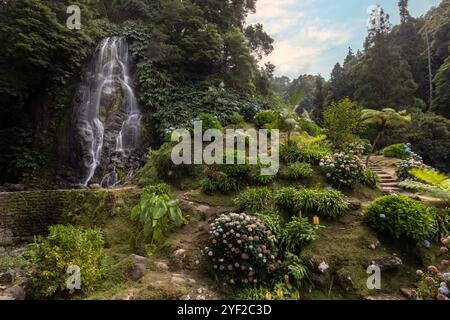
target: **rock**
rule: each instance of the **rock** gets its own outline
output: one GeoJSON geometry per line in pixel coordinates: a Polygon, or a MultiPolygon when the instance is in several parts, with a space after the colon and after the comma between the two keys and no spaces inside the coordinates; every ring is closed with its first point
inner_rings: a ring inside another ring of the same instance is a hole
{"type": "Polygon", "coordinates": [[[209,212],[211,208],[209,206],[203,205],[198,205],[200,206],[196,207],[196,210],[202,213],[207,213],[209,212]]]}
{"type": "Polygon", "coordinates": [[[0,246],[9,246],[13,244],[14,242],[14,236],[13,232],[9,229],[4,228],[0,228],[0,246]]]}
{"type": "Polygon", "coordinates": [[[395,269],[402,265],[403,264],[401,259],[397,257],[393,256],[389,257],[384,257],[378,258],[368,261],[366,266],[368,267],[371,265],[375,265],[379,267],[383,271],[388,270],[395,269]]]}
{"type": "Polygon", "coordinates": [[[99,184],[93,184],[88,187],[93,190],[97,190],[102,189],[101,185],[99,184]]]}
{"type": "Polygon", "coordinates": [[[171,281],[173,284],[178,285],[184,285],[186,284],[186,280],[183,278],[176,276],[172,276],[171,281]]]}
{"type": "Polygon", "coordinates": [[[173,252],[173,256],[176,257],[182,258],[185,257],[186,250],[184,249],[177,249],[177,250],[173,252]]]}
{"type": "Polygon", "coordinates": [[[411,300],[415,300],[417,298],[417,294],[415,290],[414,289],[406,288],[400,288],[400,292],[407,298],[411,300]]]}
{"type": "Polygon", "coordinates": [[[156,270],[159,271],[167,271],[169,270],[169,266],[164,262],[157,262],[155,265],[156,270]]]}
{"type": "Polygon", "coordinates": [[[26,294],[25,290],[22,287],[18,286],[14,286],[9,288],[4,292],[6,296],[10,296],[11,297],[15,300],[25,300],[26,294]]]}
{"type": "Polygon", "coordinates": [[[353,281],[349,272],[344,269],[339,269],[336,273],[338,285],[339,284],[343,289],[347,290],[351,290],[355,288],[353,281]]]}
{"type": "Polygon", "coordinates": [[[131,254],[130,257],[133,263],[136,264],[142,264],[146,266],[148,264],[150,260],[148,258],[134,254],[131,254]]]}
{"type": "Polygon", "coordinates": [[[192,279],[188,279],[188,285],[191,287],[195,285],[196,284],[196,280],[192,279]]]}
{"type": "Polygon", "coordinates": [[[13,297],[0,295],[0,301],[11,301],[15,300],[13,297]]]}
{"type": "Polygon", "coordinates": [[[144,276],[146,269],[146,265],[141,263],[137,263],[133,265],[132,265],[129,270],[128,273],[129,278],[133,281],[138,281],[144,276]]]}
{"type": "Polygon", "coordinates": [[[357,210],[361,208],[362,206],[361,201],[355,198],[348,198],[347,201],[351,210],[357,210]]]}
{"type": "Polygon", "coordinates": [[[388,301],[392,300],[394,301],[401,300],[405,300],[407,299],[402,296],[398,295],[380,294],[379,295],[375,295],[369,296],[366,297],[365,300],[376,301],[388,301]]]}
{"type": "Polygon", "coordinates": [[[12,283],[14,279],[14,271],[9,271],[0,274],[0,285],[5,285],[12,284],[12,283]]]}

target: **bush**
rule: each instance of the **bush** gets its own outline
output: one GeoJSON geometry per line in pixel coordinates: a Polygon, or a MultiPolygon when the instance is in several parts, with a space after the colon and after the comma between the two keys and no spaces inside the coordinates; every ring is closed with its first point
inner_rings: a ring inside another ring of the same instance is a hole
{"type": "Polygon", "coordinates": [[[207,113],[200,113],[199,116],[191,121],[192,125],[196,122],[200,121],[201,123],[202,121],[202,129],[203,133],[210,129],[214,129],[221,130],[223,129],[222,125],[218,117],[214,115],[207,113]]]}
{"type": "Polygon", "coordinates": [[[336,219],[346,214],[349,210],[349,206],[342,193],[336,190],[314,189],[303,189],[299,191],[299,203],[297,207],[303,214],[316,215],[327,218],[336,219]]]}
{"type": "Polygon", "coordinates": [[[302,150],[295,142],[289,141],[280,144],[280,157],[282,161],[289,164],[290,163],[294,163],[299,161],[302,156],[302,150]]]}
{"type": "Polygon", "coordinates": [[[397,238],[408,238],[417,241],[421,241],[432,238],[436,232],[436,221],[435,223],[433,212],[426,207],[422,202],[411,199],[405,196],[385,196],[377,199],[367,207],[364,214],[366,219],[371,226],[377,230],[388,232],[397,238]]]}
{"type": "Polygon", "coordinates": [[[361,156],[364,154],[365,150],[365,144],[362,142],[353,142],[345,144],[344,144],[340,149],[343,153],[357,156],[361,156]]]}
{"type": "Polygon", "coordinates": [[[312,177],[313,173],[313,170],[311,165],[307,163],[295,162],[297,163],[290,164],[285,172],[282,173],[282,177],[288,180],[293,180],[306,179],[312,177]]]}
{"type": "Polygon", "coordinates": [[[261,129],[264,129],[266,125],[276,122],[279,118],[280,116],[278,112],[274,111],[261,111],[263,112],[258,112],[254,117],[254,122],[257,127],[261,129]]]}
{"type": "Polygon", "coordinates": [[[277,208],[288,214],[293,215],[301,213],[307,215],[317,215],[328,218],[337,218],[346,214],[349,209],[348,203],[345,201],[344,196],[341,192],[335,190],[313,189],[305,189],[299,190],[292,187],[288,187],[282,189],[275,194],[275,204],[277,208]]]}
{"type": "Polygon", "coordinates": [[[270,209],[273,199],[273,191],[268,188],[251,188],[242,193],[236,198],[234,200],[235,205],[237,206],[239,210],[251,212],[261,212],[270,209]]]}
{"type": "Polygon", "coordinates": [[[170,187],[168,184],[164,183],[161,183],[159,184],[147,186],[144,188],[144,192],[148,194],[153,194],[157,195],[168,194],[170,191],[170,187]]]}
{"type": "Polygon", "coordinates": [[[300,118],[302,119],[299,119],[298,124],[301,130],[305,131],[307,133],[311,136],[316,137],[322,134],[323,132],[322,128],[321,128],[314,122],[310,120],[304,118],[300,118]]]}
{"type": "Polygon", "coordinates": [[[298,214],[300,211],[299,207],[301,206],[299,196],[299,190],[293,187],[288,187],[280,189],[277,193],[276,191],[274,202],[277,208],[282,211],[292,216],[298,214]]]}
{"type": "Polygon", "coordinates": [[[236,193],[241,190],[245,187],[245,182],[240,177],[230,176],[225,173],[221,172],[217,172],[215,177],[209,177],[203,180],[201,189],[205,194],[212,195],[217,192],[224,194],[236,193]]]}
{"type": "Polygon", "coordinates": [[[377,173],[375,173],[372,169],[368,168],[365,168],[364,170],[364,174],[361,181],[364,185],[369,187],[373,189],[376,189],[377,185],[380,180],[380,179],[377,173]]]}
{"type": "Polygon", "coordinates": [[[332,157],[326,157],[322,158],[319,165],[323,169],[326,174],[328,180],[333,186],[342,187],[348,187],[352,188],[359,182],[363,179],[364,175],[363,167],[358,157],[351,154],[346,154],[341,152],[336,154],[332,157]]]}
{"type": "Polygon", "coordinates": [[[141,197],[139,203],[131,210],[131,220],[138,222],[139,226],[139,231],[134,236],[133,241],[135,250],[141,250],[144,243],[149,242],[153,244],[160,243],[168,229],[171,225],[180,226],[184,221],[182,213],[178,205],[178,200],[173,196],[164,193],[162,194],[148,193],[144,192],[141,197]]]}
{"type": "Polygon", "coordinates": [[[295,217],[283,227],[282,236],[280,239],[280,246],[283,250],[283,252],[287,252],[295,254],[300,254],[301,250],[308,244],[313,241],[317,240],[319,236],[316,231],[321,227],[315,226],[310,223],[308,218],[295,217]]]}
{"type": "Polygon", "coordinates": [[[243,124],[245,120],[244,121],[244,117],[239,114],[240,113],[234,112],[232,115],[230,120],[232,124],[237,126],[243,124]]]}
{"type": "Polygon", "coordinates": [[[382,154],[386,157],[402,159],[408,159],[410,156],[410,152],[407,152],[407,145],[402,143],[401,144],[397,144],[391,145],[383,149],[382,154]]]}
{"type": "Polygon", "coordinates": [[[249,121],[253,120],[257,112],[259,112],[260,108],[258,104],[254,103],[244,103],[240,109],[239,113],[243,116],[245,121],[249,121]]]}
{"type": "Polygon", "coordinates": [[[396,165],[396,174],[398,178],[402,181],[407,180],[414,180],[412,181],[418,180],[410,173],[411,169],[417,168],[424,169],[426,169],[430,167],[426,166],[420,158],[416,157],[417,158],[411,158],[402,161],[397,164],[396,165]]]}
{"type": "Polygon", "coordinates": [[[265,186],[269,185],[274,181],[275,177],[275,175],[262,175],[261,172],[261,166],[257,166],[250,172],[249,176],[252,184],[260,186],[265,186]]]}
{"type": "Polygon", "coordinates": [[[103,273],[102,261],[104,257],[103,246],[104,248],[104,240],[101,230],[85,229],[81,227],[57,225],[49,228],[50,233],[47,238],[39,237],[37,241],[33,246],[33,250],[35,259],[34,268],[32,275],[27,282],[27,286],[37,298],[47,298],[59,294],[72,293],[67,288],[67,281],[68,277],[67,270],[69,266],[78,266],[81,271],[81,287],[83,291],[91,291],[102,277],[103,273]]]}
{"type": "Polygon", "coordinates": [[[230,214],[224,214],[214,220],[209,230],[210,236],[207,247],[203,251],[210,270],[216,272],[219,277],[231,284],[255,284],[265,279],[270,271],[276,270],[276,239],[270,230],[269,231],[258,218],[244,214],[228,213],[230,214]]]}

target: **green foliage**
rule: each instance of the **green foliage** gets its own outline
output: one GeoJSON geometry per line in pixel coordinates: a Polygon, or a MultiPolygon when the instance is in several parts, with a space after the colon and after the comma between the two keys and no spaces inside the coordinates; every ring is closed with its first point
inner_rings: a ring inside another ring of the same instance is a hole
{"type": "Polygon", "coordinates": [[[244,121],[244,117],[237,112],[233,112],[233,115],[232,113],[230,121],[233,125],[238,126],[243,124],[245,120],[244,121]]]}
{"type": "Polygon", "coordinates": [[[271,208],[273,199],[273,192],[271,189],[262,187],[264,188],[252,188],[245,191],[239,194],[234,200],[235,205],[242,211],[246,211],[251,213],[267,211],[271,208]]]}
{"type": "Polygon", "coordinates": [[[255,124],[258,128],[263,129],[267,126],[266,125],[270,124],[278,120],[280,116],[279,112],[273,111],[263,111],[259,112],[255,115],[253,120],[255,124]]]}
{"type": "Polygon", "coordinates": [[[144,188],[144,192],[148,194],[160,195],[167,194],[170,192],[170,187],[168,184],[164,183],[161,183],[159,184],[147,186],[144,188]]]}
{"type": "Polygon", "coordinates": [[[295,254],[299,254],[303,248],[311,242],[317,240],[320,236],[316,233],[320,227],[312,225],[309,221],[309,218],[293,217],[292,220],[283,227],[282,235],[280,239],[280,246],[284,252],[287,252],[295,254]]]}
{"type": "Polygon", "coordinates": [[[443,204],[450,205],[450,178],[446,175],[431,169],[425,168],[419,168],[414,168],[408,171],[412,176],[419,180],[419,182],[408,180],[403,182],[401,186],[408,189],[419,190],[423,191],[433,197],[441,200],[443,204]]]}
{"type": "Polygon", "coordinates": [[[229,194],[238,192],[245,187],[245,182],[241,178],[237,176],[229,175],[223,172],[218,172],[213,176],[209,177],[203,180],[202,185],[202,191],[206,194],[211,195],[215,193],[215,192],[219,192],[223,194],[229,194]]]}
{"type": "Polygon", "coordinates": [[[102,277],[103,273],[102,261],[104,256],[103,249],[104,243],[103,236],[100,230],[86,229],[80,227],[57,225],[49,228],[50,233],[47,238],[39,237],[37,241],[33,246],[34,266],[32,275],[27,282],[27,286],[37,298],[46,298],[67,293],[74,293],[67,290],[67,270],[69,266],[76,266],[80,267],[81,273],[81,287],[83,291],[91,291],[102,277]]]}
{"type": "Polygon", "coordinates": [[[140,228],[139,232],[135,237],[135,248],[138,248],[141,241],[156,244],[161,242],[168,229],[172,224],[175,226],[179,226],[183,224],[184,220],[182,213],[178,205],[178,201],[176,197],[172,197],[167,194],[157,194],[144,192],[140,199],[139,203],[131,210],[131,219],[139,223],[140,228]]]}
{"type": "Polygon", "coordinates": [[[287,170],[281,174],[282,177],[288,180],[294,180],[292,181],[303,179],[307,179],[313,176],[313,170],[311,165],[307,163],[298,162],[294,162],[296,163],[289,164],[287,170]]]}
{"type": "Polygon", "coordinates": [[[252,184],[260,186],[265,186],[269,185],[274,181],[275,177],[274,175],[265,175],[261,174],[261,168],[260,166],[256,166],[251,171],[249,175],[252,184]]]}
{"type": "Polygon", "coordinates": [[[406,159],[410,157],[410,153],[406,151],[407,149],[406,144],[401,143],[403,144],[395,144],[387,147],[383,149],[382,154],[386,157],[396,158],[401,159],[406,159]]]}
{"type": "Polygon", "coordinates": [[[322,134],[323,132],[322,128],[319,127],[316,123],[309,119],[301,118],[300,118],[298,122],[299,128],[307,133],[311,136],[316,137],[322,134]]]}
{"type": "Polygon", "coordinates": [[[212,129],[222,130],[223,128],[221,123],[218,117],[214,115],[207,113],[200,113],[200,115],[192,121],[193,123],[197,122],[201,122],[202,124],[202,131],[204,134],[207,130],[212,129]]]}
{"type": "Polygon", "coordinates": [[[324,124],[327,130],[327,135],[333,145],[337,147],[342,145],[357,140],[357,136],[363,131],[364,127],[363,123],[361,121],[362,109],[354,104],[349,98],[345,98],[339,102],[333,102],[325,111],[323,115],[324,117],[324,124]]]}
{"type": "Polygon", "coordinates": [[[297,144],[292,141],[285,141],[287,142],[283,142],[280,146],[280,158],[286,163],[294,163],[299,161],[299,160],[302,156],[303,155],[302,150],[297,144]]]}
{"type": "Polygon", "coordinates": [[[367,208],[364,213],[366,219],[372,228],[381,231],[387,231],[398,239],[403,238],[407,238],[417,242],[433,238],[436,233],[436,222],[432,211],[419,201],[411,199],[405,196],[385,196],[377,199],[371,204],[367,208]]]}
{"type": "Polygon", "coordinates": [[[367,167],[367,168],[364,169],[364,173],[362,178],[361,183],[373,189],[377,189],[377,185],[380,180],[380,179],[377,173],[376,173],[371,169],[367,167]]]}
{"type": "Polygon", "coordinates": [[[336,153],[331,157],[325,157],[320,160],[320,166],[326,174],[327,178],[333,186],[340,187],[350,188],[354,188],[357,183],[361,182],[364,178],[364,170],[362,165],[358,157],[353,154],[347,154],[342,152],[340,153],[336,153]]]}
{"type": "Polygon", "coordinates": [[[289,283],[293,279],[294,285],[298,288],[308,280],[310,272],[308,267],[307,267],[302,259],[297,255],[290,252],[286,252],[285,255],[284,260],[280,268],[284,275],[289,275],[289,281],[284,281],[289,283]]]}
{"type": "Polygon", "coordinates": [[[210,226],[210,238],[203,252],[206,259],[208,268],[215,273],[220,278],[225,280],[230,284],[252,285],[262,281],[266,278],[276,262],[277,250],[275,245],[276,239],[270,230],[267,229],[258,218],[244,214],[229,213],[219,216],[210,226]]]}
{"type": "Polygon", "coordinates": [[[347,213],[349,209],[348,203],[345,201],[344,196],[341,192],[335,190],[313,189],[303,189],[299,190],[292,187],[288,187],[282,189],[275,194],[275,204],[277,208],[291,215],[303,214],[312,215],[317,215],[328,218],[335,219],[340,217],[347,213]]]}

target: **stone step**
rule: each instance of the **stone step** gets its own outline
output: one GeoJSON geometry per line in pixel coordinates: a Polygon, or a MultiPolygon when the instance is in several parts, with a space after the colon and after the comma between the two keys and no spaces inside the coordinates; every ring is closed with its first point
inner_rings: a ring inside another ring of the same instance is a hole
{"type": "Polygon", "coordinates": [[[380,179],[380,182],[385,183],[397,183],[399,182],[395,179],[391,178],[384,178],[380,179]]]}
{"type": "Polygon", "coordinates": [[[378,301],[382,301],[399,300],[408,300],[408,299],[401,295],[397,295],[381,294],[377,294],[379,295],[374,295],[366,297],[365,300],[378,301]]]}
{"type": "Polygon", "coordinates": [[[398,187],[398,183],[396,182],[383,182],[379,184],[381,185],[379,186],[386,187],[398,187]]]}

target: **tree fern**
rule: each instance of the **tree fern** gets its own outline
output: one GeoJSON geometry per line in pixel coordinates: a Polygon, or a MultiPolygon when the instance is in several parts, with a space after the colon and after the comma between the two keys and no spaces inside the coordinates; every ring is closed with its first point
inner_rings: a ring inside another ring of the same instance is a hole
{"type": "Polygon", "coordinates": [[[450,204],[450,180],[445,174],[429,169],[421,169],[415,168],[410,171],[411,174],[423,182],[417,182],[408,180],[401,183],[400,184],[401,187],[412,190],[419,190],[423,191],[432,197],[439,199],[446,204],[450,204]]]}

